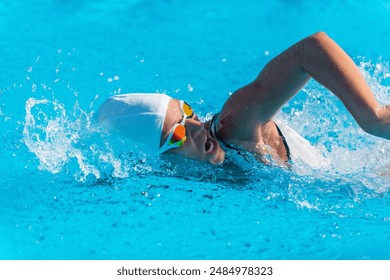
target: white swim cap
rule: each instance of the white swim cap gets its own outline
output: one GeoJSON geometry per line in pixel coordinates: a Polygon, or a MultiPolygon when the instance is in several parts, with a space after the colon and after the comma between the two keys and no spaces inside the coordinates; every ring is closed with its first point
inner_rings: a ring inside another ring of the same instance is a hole
{"type": "Polygon", "coordinates": [[[157,154],[160,147],[160,141],[165,117],[171,97],[164,94],[133,93],[135,94],[124,94],[112,96],[101,105],[97,114],[97,119],[102,126],[111,132],[114,132],[139,143],[143,144],[149,148],[150,152],[157,154]]]}

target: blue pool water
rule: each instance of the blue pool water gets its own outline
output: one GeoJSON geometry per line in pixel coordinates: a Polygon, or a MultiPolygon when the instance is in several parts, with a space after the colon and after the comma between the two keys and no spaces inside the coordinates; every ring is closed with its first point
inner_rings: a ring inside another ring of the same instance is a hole
{"type": "Polygon", "coordinates": [[[324,153],[331,163],[325,168],[316,171],[297,162],[292,171],[251,162],[240,163],[236,169],[205,166],[185,160],[176,165],[167,159],[158,160],[135,150],[125,153],[126,148],[121,140],[102,131],[93,121],[93,114],[104,100],[113,94],[131,92],[164,92],[174,97],[187,100],[204,119],[217,112],[231,92],[252,80],[271,58],[296,41],[319,30],[325,31],[339,43],[357,63],[381,103],[390,103],[390,23],[390,5],[388,1],[312,1],[237,1],[131,0],[127,1],[57,0],[21,1],[1,0],[0,5],[1,55],[0,96],[0,259],[390,259],[390,142],[370,136],[361,131],[338,100],[313,81],[284,107],[280,116],[313,144],[324,147],[324,153]]]}

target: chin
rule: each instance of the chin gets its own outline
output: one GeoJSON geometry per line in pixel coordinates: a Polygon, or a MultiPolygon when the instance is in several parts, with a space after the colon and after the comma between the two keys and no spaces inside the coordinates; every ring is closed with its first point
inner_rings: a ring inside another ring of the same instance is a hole
{"type": "Polygon", "coordinates": [[[216,155],[211,158],[210,159],[210,163],[216,165],[222,164],[224,162],[225,158],[225,151],[220,148],[219,150],[218,148],[216,155]]]}

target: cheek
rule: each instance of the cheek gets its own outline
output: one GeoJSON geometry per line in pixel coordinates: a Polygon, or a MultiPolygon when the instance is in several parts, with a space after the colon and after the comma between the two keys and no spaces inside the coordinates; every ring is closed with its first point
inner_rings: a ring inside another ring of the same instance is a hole
{"type": "Polygon", "coordinates": [[[196,159],[195,157],[200,154],[194,149],[193,141],[192,143],[191,139],[187,139],[187,140],[184,144],[184,145],[178,148],[175,148],[171,150],[171,153],[174,154],[184,157],[190,158],[192,159],[196,159]]]}
{"type": "Polygon", "coordinates": [[[188,158],[202,162],[209,162],[209,158],[207,157],[205,153],[201,152],[195,144],[191,139],[190,139],[186,141],[183,146],[178,149],[179,154],[184,157],[188,158]]]}
{"type": "Polygon", "coordinates": [[[187,134],[187,139],[182,147],[185,152],[189,153],[193,153],[197,151],[196,139],[187,134]]]}

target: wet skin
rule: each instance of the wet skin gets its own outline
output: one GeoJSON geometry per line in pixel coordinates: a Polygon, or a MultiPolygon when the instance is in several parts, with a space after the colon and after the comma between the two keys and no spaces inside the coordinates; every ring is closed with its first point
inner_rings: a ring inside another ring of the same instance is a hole
{"type": "MultiPolygon", "coordinates": [[[[221,164],[225,158],[225,153],[217,140],[210,135],[205,127],[207,127],[208,123],[203,124],[197,117],[195,113],[191,118],[187,118],[185,122],[186,132],[187,138],[183,146],[166,151],[165,153],[177,155],[206,163],[217,164],[221,164]]],[[[183,118],[180,109],[180,105],[178,100],[172,99],[169,104],[164,123],[161,140],[161,144],[164,143],[175,124],[180,123],[183,118]]]]}
{"type": "MultiPolygon", "coordinates": [[[[216,133],[219,139],[228,144],[236,146],[254,154],[260,161],[264,161],[264,155],[270,155],[275,161],[283,163],[286,159],[286,151],[280,136],[272,119],[282,106],[287,102],[312,78],[328,89],[339,98],[363,130],[373,135],[390,140],[390,105],[380,105],[373,94],[360,71],[351,58],[332,39],[322,32],[318,32],[296,43],[270,61],[259,74],[254,81],[234,92],[225,103],[218,117],[216,128],[216,133]]],[[[216,139],[210,136],[206,129],[210,123],[202,124],[195,116],[186,120],[187,140],[183,146],[169,150],[167,153],[176,154],[203,162],[218,164],[223,162],[225,153],[216,139]]],[[[162,135],[162,144],[174,125],[180,122],[182,118],[178,100],[171,100],[164,124],[162,135]]]]}
{"type": "MultiPolygon", "coordinates": [[[[196,113],[191,118],[187,118],[185,122],[186,132],[187,139],[183,146],[166,151],[165,153],[177,155],[206,163],[217,164],[221,164],[225,158],[225,152],[222,148],[218,140],[211,136],[208,130],[211,121],[203,123],[197,118],[196,113]]],[[[279,134],[276,129],[275,123],[271,121],[257,128],[259,134],[261,135],[260,140],[255,143],[248,143],[225,140],[226,142],[253,152],[256,157],[263,162],[262,156],[265,154],[271,155],[275,162],[283,165],[287,159],[285,147],[279,134]],[[248,147],[253,145],[253,149],[248,147]]],[[[175,99],[171,99],[164,122],[161,140],[161,146],[165,141],[172,130],[174,125],[180,123],[183,118],[181,114],[179,101],[175,99]]]]}

